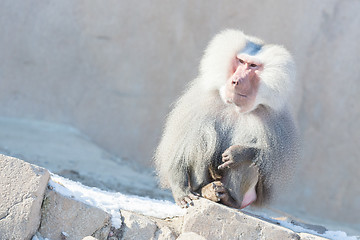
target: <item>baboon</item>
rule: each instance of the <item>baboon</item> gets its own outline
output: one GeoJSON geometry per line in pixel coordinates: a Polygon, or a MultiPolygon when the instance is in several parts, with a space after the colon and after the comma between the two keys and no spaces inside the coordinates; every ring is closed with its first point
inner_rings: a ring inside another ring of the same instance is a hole
{"type": "Polygon", "coordinates": [[[293,119],[288,109],[288,98],[294,87],[295,79],[295,68],[293,60],[289,52],[281,46],[265,43],[260,39],[246,35],[239,30],[226,30],[215,36],[209,44],[201,61],[198,77],[190,83],[189,87],[176,103],[168,117],[161,140],[154,157],[155,163],[162,186],[171,188],[176,203],[183,207],[187,207],[202,194],[203,197],[237,208],[243,208],[249,205],[263,206],[273,198],[275,192],[288,181],[296,162],[298,150],[298,136],[293,119]]]}

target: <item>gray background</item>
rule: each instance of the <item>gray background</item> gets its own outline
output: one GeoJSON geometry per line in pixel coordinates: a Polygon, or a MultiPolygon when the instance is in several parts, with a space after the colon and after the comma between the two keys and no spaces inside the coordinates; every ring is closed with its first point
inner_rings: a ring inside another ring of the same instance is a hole
{"type": "Polygon", "coordinates": [[[303,140],[303,157],[291,191],[282,197],[280,207],[295,214],[341,222],[358,228],[360,221],[360,163],[360,106],[359,82],[360,78],[360,0],[350,0],[289,1],[283,0],[238,1],[140,1],[24,1],[2,0],[0,6],[0,116],[24,118],[69,124],[79,129],[97,144],[127,161],[136,162],[146,167],[151,167],[151,157],[159,140],[164,122],[171,105],[183,91],[187,82],[197,76],[199,62],[209,40],[217,33],[226,28],[242,29],[247,34],[258,36],[267,42],[282,44],[292,52],[297,63],[299,83],[291,101],[303,140]]]}

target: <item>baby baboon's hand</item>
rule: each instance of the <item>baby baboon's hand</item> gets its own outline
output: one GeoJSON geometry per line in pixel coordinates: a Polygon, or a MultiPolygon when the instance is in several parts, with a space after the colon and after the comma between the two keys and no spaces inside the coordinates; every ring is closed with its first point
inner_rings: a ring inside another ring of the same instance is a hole
{"type": "Polygon", "coordinates": [[[245,148],[239,145],[233,145],[226,149],[222,155],[222,160],[223,164],[221,164],[218,168],[218,169],[222,169],[229,168],[233,167],[236,163],[241,161],[241,158],[245,150],[245,148]]]}
{"type": "Polygon", "coordinates": [[[222,155],[222,162],[224,163],[217,167],[219,168],[217,169],[222,169],[234,167],[236,164],[246,160],[253,161],[258,153],[259,149],[252,147],[245,147],[238,145],[233,145],[226,149],[222,155]]]}

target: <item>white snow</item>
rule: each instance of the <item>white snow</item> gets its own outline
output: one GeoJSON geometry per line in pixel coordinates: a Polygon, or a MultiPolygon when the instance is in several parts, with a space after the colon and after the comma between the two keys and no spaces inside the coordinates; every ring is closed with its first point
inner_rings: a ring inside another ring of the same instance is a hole
{"type": "Polygon", "coordinates": [[[48,184],[57,192],[65,196],[72,198],[89,205],[99,208],[112,215],[112,223],[114,227],[119,228],[121,225],[121,220],[120,209],[137,212],[149,216],[160,218],[179,216],[184,215],[186,211],[178,206],[174,203],[169,201],[152,199],[145,197],[131,195],[127,195],[117,192],[109,192],[93,187],[89,187],[54,174],[51,174],[51,179],[48,184]]]}

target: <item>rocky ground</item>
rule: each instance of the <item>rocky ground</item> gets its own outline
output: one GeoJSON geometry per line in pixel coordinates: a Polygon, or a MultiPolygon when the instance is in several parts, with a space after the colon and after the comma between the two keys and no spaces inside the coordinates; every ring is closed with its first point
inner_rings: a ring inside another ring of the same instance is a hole
{"type": "MultiPolygon", "coordinates": [[[[108,211],[79,200],[71,196],[65,196],[54,189],[48,183],[50,176],[49,171],[74,180],[79,181],[86,185],[125,194],[131,194],[153,198],[172,200],[170,192],[158,188],[156,180],[152,171],[140,168],[113,156],[100,148],[85,136],[75,129],[65,125],[19,119],[0,118],[0,153],[4,154],[1,158],[0,188],[1,192],[0,207],[0,239],[33,239],[44,237],[54,240],[59,239],[81,239],[86,236],[92,236],[99,239],[233,239],[232,236],[239,236],[234,239],[322,239],[314,235],[302,232],[307,229],[312,233],[320,235],[326,233],[326,228],[288,219],[279,213],[275,218],[264,218],[251,212],[242,212],[213,203],[205,200],[197,201],[194,208],[189,209],[185,215],[163,218],[150,216],[132,209],[119,207],[117,212],[121,220],[119,225],[113,224],[113,215],[108,211]],[[292,228],[300,227],[295,231],[282,227],[276,217],[292,223],[292,228]],[[23,160],[7,157],[12,156],[23,160]]],[[[332,239],[342,239],[345,233],[340,233],[332,239]]]]}
{"type": "Polygon", "coordinates": [[[276,221],[265,220],[219,204],[203,199],[195,201],[195,205],[187,210],[185,215],[165,218],[157,218],[143,215],[137,212],[132,212],[122,209],[118,209],[121,216],[121,224],[115,227],[111,220],[112,215],[90,204],[86,204],[71,197],[65,196],[58,192],[49,184],[50,174],[46,169],[30,164],[16,158],[0,155],[0,162],[2,169],[0,176],[0,189],[2,194],[0,198],[0,239],[38,239],[45,238],[53,240],[69,240],[92,239],[106,240],[129,239],[139,240],[146,239],[162,240],[169,239],[272,239],[326,239],[319,236],[302,232],[298,233],[278,225],[276,221]]]}

